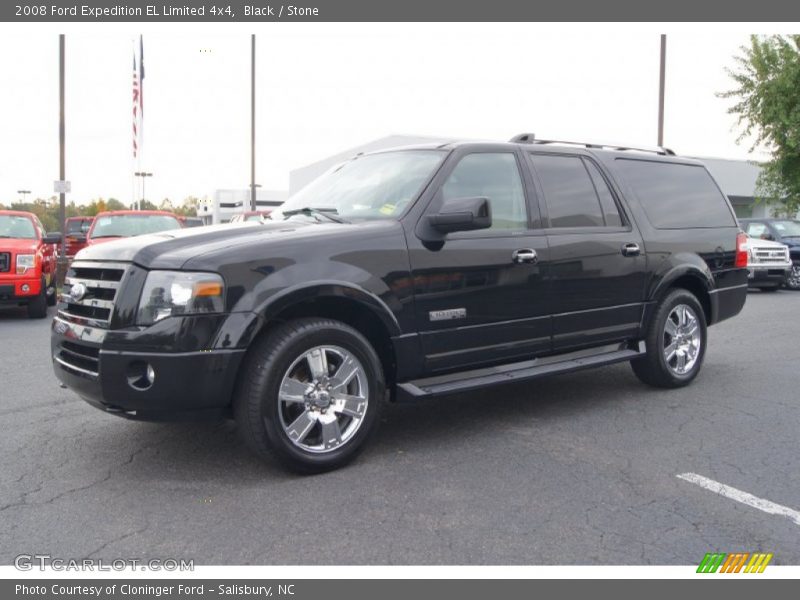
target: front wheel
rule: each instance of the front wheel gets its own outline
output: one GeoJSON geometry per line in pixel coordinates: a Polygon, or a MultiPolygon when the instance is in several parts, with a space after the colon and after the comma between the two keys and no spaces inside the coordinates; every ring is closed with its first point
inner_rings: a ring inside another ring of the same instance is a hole
{"type": "Polygon", "coordinates": [[[794,263],[791,269],[786,278],[785,285],[788,289],[795,290],[800,290],[800,263],[794,263]]]}
{"type": "Polygon", "coordinates": [[[40,293],[29,301],[27,305],[27,313],[29,318],[34,319],[44,319],[47,315],[48,302],[47,297],[46,283],[44,278],[42,278],[40,293]]]}
{"type": "Polygon", "coordinates": [[[649,324],[645,339],[647,351],[644,356],[631,362],[634,373],[643,382],[657,387],[675,388],[687,385],[697,376],[704,358],[707,341],[707,329],[704,313],[696,297],[685,289],[675,289],[668,294],[658,306],[649,324]]]}
{"type": "Polygon", "coordinates": [[[316,473],[338,468],[354,458],[378,425],[385,388],[380,360],[368,341],[356,330],[343,323],[327,319],[299,319],[282,324],[259,340],[251,350],[243,366],[244,379],[234,399],[234,413],[238,428],[246,444],[258,455],[266,458],[272,450],[280,461],[292,470],[304,473],[316,473]]]}

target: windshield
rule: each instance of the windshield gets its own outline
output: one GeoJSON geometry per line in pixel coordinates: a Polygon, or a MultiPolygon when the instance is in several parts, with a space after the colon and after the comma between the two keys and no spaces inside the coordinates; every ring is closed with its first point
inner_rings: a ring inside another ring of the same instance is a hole
{"type": "Polygon", "coordinates": [[[0,238],[38,239],[36,233],[32,220],[26,217],[14,215],[0,215],[0,238]]]}
{"type": "Polygon", "coordinates": [[[781,221],[774,221],[772,224],[781,237],[800,237],[800,221],[788,220],[783,220],[781,221]]]}
{"type": "MultiPolygon", "coordinates": [[[[400,215],[410,202],[414,200],[446,155],[442,150],[406,150],[381,153],[360,157],[342,164],[318,178],[294,195],[268,217],[274,219],[286,218],[285,213],[305,208],[311,208],[334,212],[345,220],[391,219],[400,215]]],[[[309,218],[308,214],[300,213],[299,216],[309,218]]]]}
{"type": "Polygon", "coordinates": [[[91,232],[91,238],[114,237],[128,237],[160,232],[168,230],[180,228],[180,224],[176,217],[169,215],[125,214],[123,215],[110,215],[98,217],[91,232]]]}

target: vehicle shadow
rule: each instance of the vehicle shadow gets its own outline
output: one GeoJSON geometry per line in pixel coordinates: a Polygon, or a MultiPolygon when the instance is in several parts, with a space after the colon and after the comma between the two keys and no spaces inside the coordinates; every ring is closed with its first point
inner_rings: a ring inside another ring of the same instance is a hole
{"type": "MultiPolygon", "coordinates": [[[[533,422],[539,424],[567,419],[576,414],[594,410],[606,410],[609,404],[623,402],[644,393],[646,388],[637,381],[626,364],[602,369],[552,377],[531,382],[509,384],[482,391],[405,404],[386,403],[379,430],[369,443],[363,455],[345,470],[369,468],[370,461],[392,460],[399,450],[435,453],[450,441],[458,444],[462,439],[501,435],[511,422],[523,425],[533,422]]],[[[94,439],[91,443],[134,449],[127,469],[133,469],[132,477],[150,480],[164,479],[173,482],[183,479],[208,483],[282,481],[299,477],[282,468],[277,460],[261,461],[239,440],[234,421],[187,423],[148,423],[118,420],[114,426],[94,432],[106,441],[94,439]]]]}

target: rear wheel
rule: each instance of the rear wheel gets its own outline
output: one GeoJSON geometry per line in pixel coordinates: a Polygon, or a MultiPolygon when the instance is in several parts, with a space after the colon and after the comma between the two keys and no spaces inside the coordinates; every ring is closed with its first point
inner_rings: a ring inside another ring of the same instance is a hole
{"type": "Polygon", "coordinates": [[[292,470],[305,473],[321,472],[340,467],[355,457],[378,425],[384,394],[384,382],[380,360],[367,340],[356,330],[340,322],[326,319],[300,319],[285,323],[260,340],[250,353],[243,368],[244,379],[234,401],[234,412],[239,430],[246,444],[261,457],[269,457],[271,449],[280,461],[292,470]]]}
{"type": "Polygon", "coordinates": [[[685,289],[675,289],[668,294],[659,305],[649,324],[645,340],[647,350],[645,355],[631,362],[634,373],[641,381],[657,387],[674,388],[688,385],[697,375],[703,362],[707,340],[707,328],[703,311],[696,297],[685,289]]]}

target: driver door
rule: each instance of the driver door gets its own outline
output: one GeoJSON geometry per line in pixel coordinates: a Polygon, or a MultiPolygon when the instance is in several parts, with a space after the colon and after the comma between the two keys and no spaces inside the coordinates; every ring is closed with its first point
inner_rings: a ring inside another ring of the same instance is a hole
{"type": "Polygon", "coordinates": [[[526,359],[549,351],[551,342],[551,330],[546,301],[544,269],[549,257],[546,237],[532,228],[531,207],[535,207],[518,152],[504,151],[468,151],[451,157],[445,167],[446,175],[422,218],[436,213],[448,202],[471,197],[489,198],[493,225],[487,229],[448,233],[441,243],[425,243],[417,237],[409,240],[410,258],[415,294],[415,308],[426,370],[432,372],[455,370],[526,359]]]}

